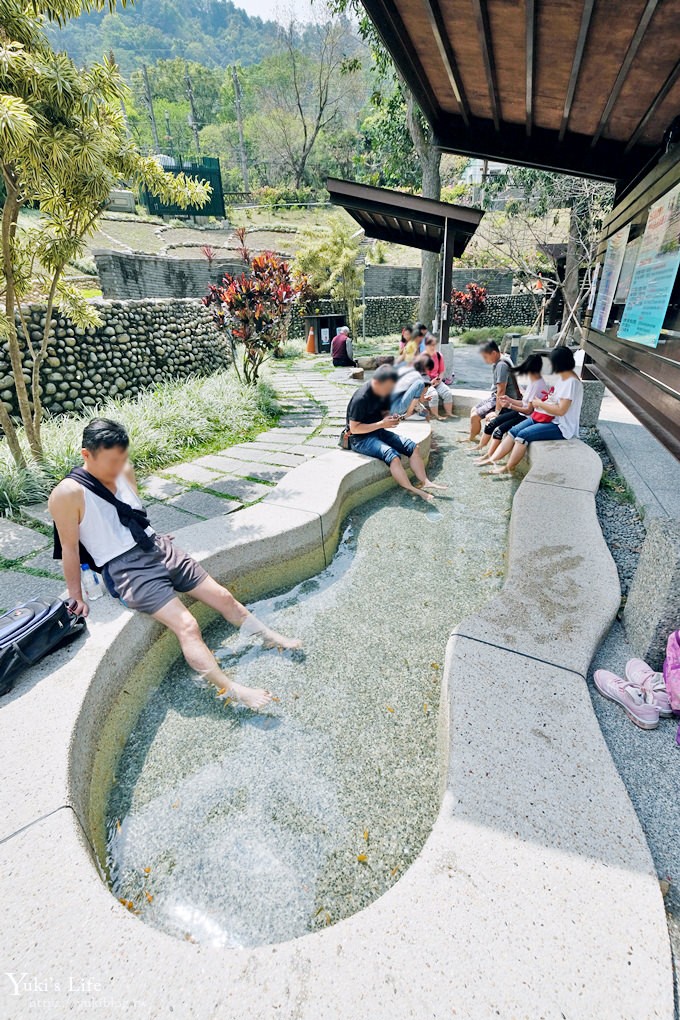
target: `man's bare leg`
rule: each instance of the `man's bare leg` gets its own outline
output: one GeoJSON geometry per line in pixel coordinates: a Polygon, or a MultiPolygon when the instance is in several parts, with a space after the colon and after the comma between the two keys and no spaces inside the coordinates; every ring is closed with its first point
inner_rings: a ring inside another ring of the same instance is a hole
{"type": "Polygon", "coordinates": [[[469,436],[457,440],[460,443],[474,442],[481,431],[481,417],[478,415],[473,408],[470,413],[470,421],[469,436]]]}
{"type": "Polygon", "coordinates": [[[234,597],[227,589],[209,576],[190,592],[191,596],[214,609],[227,621],[240,628],[243,636],[260,638],[265,646],[286,649],[299,649],[302,643],[299,639],[289,638],[273,630],[260,621],[241,604],[234,597]]]}
{"type": "MultiPolygon", "coordinates": [[[[432,502],[434,498],[431,494],[423,491],[417,488],[411,483],[399,457],[395,457],[390,463],[389,468],[392,475],[397,484],[406,490],[415,494],[422,498],[427,502],[432,502]]],[[[424,472],[424,468],[421,457],[420,462],[424,472]]],[[[413,467],[413,456],[410,461],[413,467]]]]}
{"type": "Polygon", "coordinates": [[[426,489],[445,490],[449,487],[446,485],[440,485],[430,481],[427,475],[424,463],[417,447],[409,460],[410,465],[417,479],[421,484],[422,488],[426,489]]]}
{"type": "Polygon", "coordinates": [[[163,624],[177,636],[184,656],[189,666],[220,691],[227,694],[236,701],[253,710],[258,710],[264,707],[271,701],[272,695],[267,690],[246,687],[234,682],[220,668],[214,656],[203,640],[198,623],[179,598],[175,597],[152,616],[163,624]]]}

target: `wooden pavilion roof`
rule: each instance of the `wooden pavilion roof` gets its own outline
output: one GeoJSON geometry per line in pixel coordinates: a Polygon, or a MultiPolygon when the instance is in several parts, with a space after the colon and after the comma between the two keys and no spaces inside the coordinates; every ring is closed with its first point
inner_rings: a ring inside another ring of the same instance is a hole
{"type": "Polygon", "coordinates": [[[434,131],[437,143],[443,150],[616,181],[631,181],[657,158],[667,129],[680,111],[680,65],[678,41],[680,0],[361,0],[434,131]]]}
{"type": "Polygon", "coordinates": [[[457,257],[461,255],[474,234],[484,214],[483,210],[436,201],[389,189],[375,187],[329,177],[326,184],[332,203],[344,207],[369,237],[436,252],[442,249],[446,229],[453,234],[453,254],[457,257]]]}

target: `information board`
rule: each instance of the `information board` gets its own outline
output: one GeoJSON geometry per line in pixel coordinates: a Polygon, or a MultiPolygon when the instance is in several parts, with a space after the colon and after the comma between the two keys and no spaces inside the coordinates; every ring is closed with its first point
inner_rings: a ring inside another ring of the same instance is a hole
{"type": "Polygon", "coordinates": [[[624,259],[630,228],[630,223],[615,233],[608,241],[595,307],[592,318],[592,327],[604,332],[606,329],[624,259]]]}
{"type": "Polygon", "coordinates": [[[619,338],[653,347],[657,346],[680,262],[680,185],[678,185],[650,208],[649,216],[641,244],[618,334],[619,338]]]}

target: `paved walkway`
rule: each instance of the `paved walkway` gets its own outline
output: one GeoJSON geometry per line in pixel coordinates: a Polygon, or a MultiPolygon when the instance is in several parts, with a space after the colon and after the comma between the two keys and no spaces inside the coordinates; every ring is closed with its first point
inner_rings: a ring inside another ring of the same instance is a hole
{"type": "MultiPolygon", "coordinates": [[[[338,375],[321,372],[311,364],[274,368],[273,381],[284,412],[276,427],[258,435],[255,440],[170,466],[143,480],[142,487],[151,522],[158,531],[172,532],[193,523],[234,512],[263,498],[287,471],[337,445],[350,393],[346,371],[338,375]]],[[[0,517],[0,611],[37,595],[57,597],[65,591],[60,563],[52,558],[51,520],[45,503],[23,509],[21,523],[0,517]]]]}

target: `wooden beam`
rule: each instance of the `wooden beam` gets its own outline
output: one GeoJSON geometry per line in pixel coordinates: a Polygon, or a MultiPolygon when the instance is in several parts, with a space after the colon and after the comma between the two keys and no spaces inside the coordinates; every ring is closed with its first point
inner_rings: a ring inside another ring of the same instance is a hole
{"type": "Polygon", "coordinates": [[[669,74],[664,83],[638,124],[630,138],[623,153],[627,154],[635,145],[642,134],[646,126],[670,91],[680,76],[680,61],[679,59],[669,74]]]}
{"type": "Polygon", "coordinates": [[[500,131],[500,108],[493,46],[486,0],[472,0],[472,4],[480,43],[487,82],[493,123],[496,131],[500,131]]]}
{"type": "Polygon", "coordinates": [[[580,26],[565,101],[559,135],[559,141],[562,142],[566,133],[573,103],[576,88],[586,45],[590,24],[596,0],[584,0],[580,26]]]}
{"type": "Polygon", "coordinates": [[[470,110],[463,83],[438,0],[424,0],[425,6],[436,43],[464,123],[469,127],[470,117],[470,110]]]}
{"type": "Polygon", "coordinates": [[[533,101],[535,58],[536,0],[525,0],[525,27],[526,75],[525,99],[526,119],[526,133],[529,137],[532,133],[533,117],[533,101]]]}
{"type": "Polygon", "coordinates": [[[652,18],[661,0],[647,0],[646,4],[630,43],[622,64],[600,118],[591,143],[593,147],[597,144],[605,130],[624,83],[652,18]]]}
{"type": "Polygon", "coordinates": [[[443,151],[580,176],[586,176],[605,181],[632,180],[646,167],[649,160],[657,154],[658,149],[639,145],[625,157],[624,152],[625,143],[606,138],[593,150],[590,136],[568,132],[563,142],[559,143],[556,131],[539,127],[534,123],[531,136],[527,137],[524,125],[504,122],[501,131],[497,133],[490,120],[474,120],[470,130],[466,129],[460,116],[450,115],[442,118],[435,131],[434,145],[443,151]]]}

